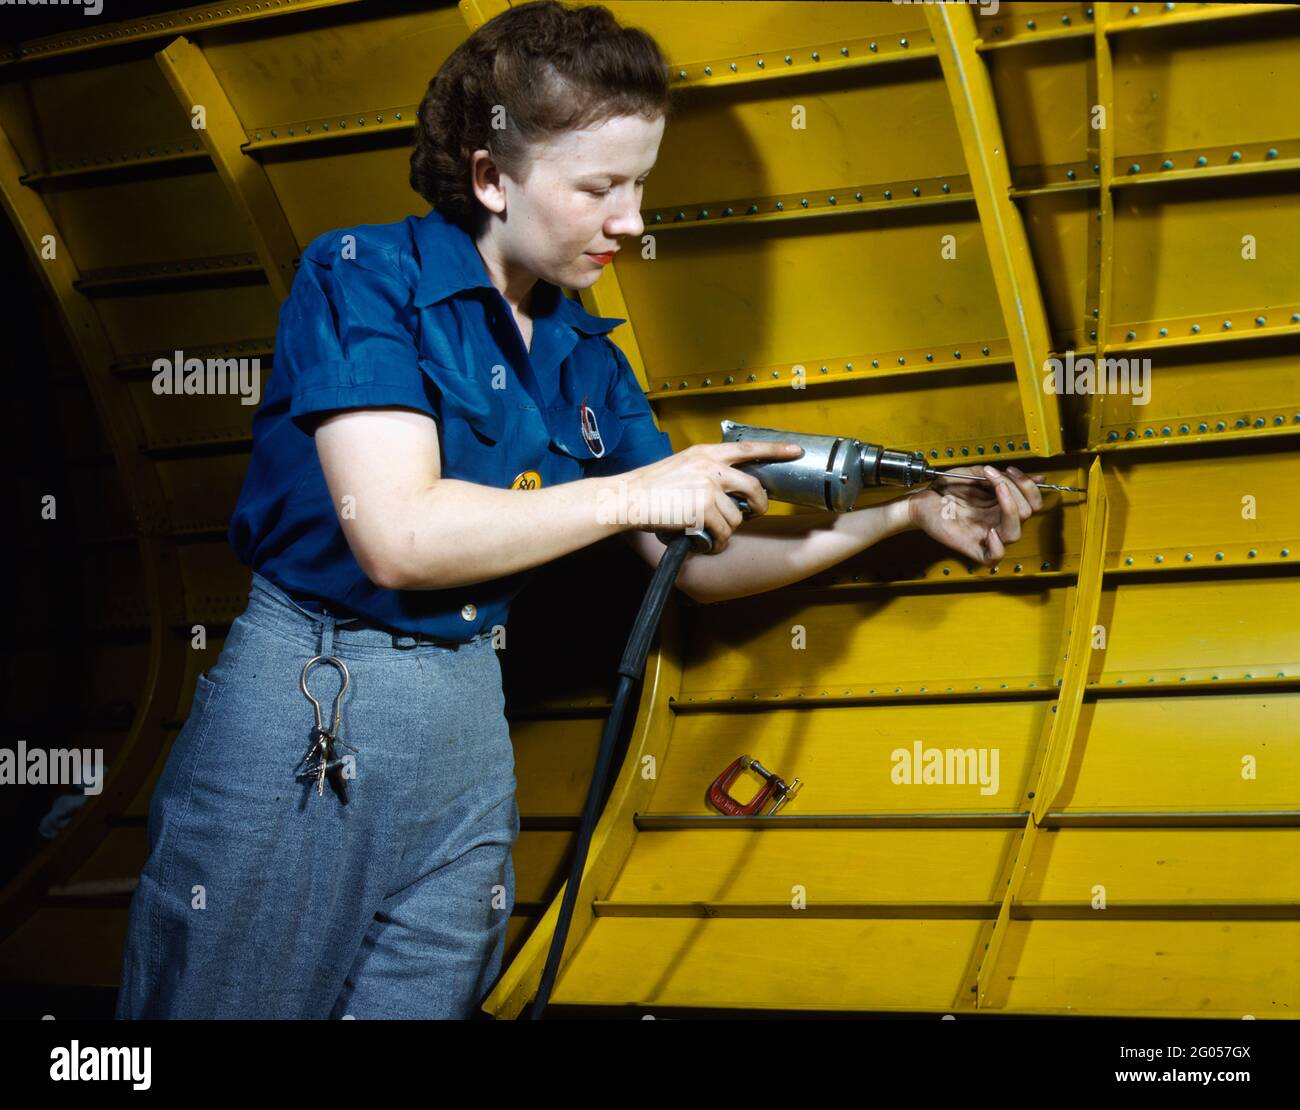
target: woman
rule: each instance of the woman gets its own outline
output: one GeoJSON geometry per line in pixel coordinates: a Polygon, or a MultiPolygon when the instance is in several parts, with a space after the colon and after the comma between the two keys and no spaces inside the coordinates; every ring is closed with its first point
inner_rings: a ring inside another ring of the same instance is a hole
{"type": "Polygon", "coordinates": [[[511,8],[470,35],[435,75],[419,109],[410,183],[433,207],[426,217],[328,232],[309,244],[280,319],[275,370],[254,423],[254,452],[229,534],[234,550],[254,572],[248,608],[234,622],[215,668],[198,678],[194,702],[150,803],[148,857],[132,906],[118,1017],[474,1017],[499,972],[515,884],[510,851],[519,831],[513,760],[496,649],[512,599],[533,568],[619,532],[654,566],[664,549],[653,533],[669,522],[643,514],[614,520],[608,505],[698,504],[701,512],[676,524],[705,527],[716,537],[713,555],[688,557],[677,584],[701,602],[751,594],[803,579],[893,533],[918,526],[979,562],[995,562],[1041,500],[1033,482],[1010,467],[1015,484],[991,468],[997,493],[956,482],[941,513],[937,489],[777,535],[732,535],[742,519],[729,492],[766,511],[763,487],[734,463],[799,454],[782,444],[706,444],[673,454],[627,361],[605,334],[622,321],[592,316],[560,290],[590,287],[623,241],[641,236],[640,201],[671,107],[664,59],[649,35],[619,26],[607,9],[544,2],[511,8]]]}

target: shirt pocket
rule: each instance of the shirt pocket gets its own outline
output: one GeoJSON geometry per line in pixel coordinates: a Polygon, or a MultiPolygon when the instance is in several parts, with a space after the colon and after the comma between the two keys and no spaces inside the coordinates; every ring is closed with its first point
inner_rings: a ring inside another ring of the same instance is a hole
{"type": "Polygon", "coordinates": [[[588,430],[592,433],[591,442],[584,436],[579,405],[571,402],[546,409],[546,418],[552,444],[563,453],[584,463],[612,455],[623,435],[622,421],[619,412],[604,405],[589,405],[593,420],[588,430]]]}
{"type": "Polygon", "coordinates": [[[474,380],[460,370],[447,367],[427,359],[419,359],[419,366],[434,384],[440,396],[440,411],[443,421],[442,433],[444,438],[460,424],[468,425],[478,436],[494,445],[504,439],[507,415],[501,393],[474,380]]]}

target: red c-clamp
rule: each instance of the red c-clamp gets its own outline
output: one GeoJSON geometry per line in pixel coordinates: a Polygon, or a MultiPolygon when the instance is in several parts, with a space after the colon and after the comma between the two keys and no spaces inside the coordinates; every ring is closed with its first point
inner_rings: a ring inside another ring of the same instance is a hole
{"type": "Polygon", "coordinates": [[[801,784],[797,777],[788,785],[776,775],[763,767],[757,760],[743,754],[730,764],[725,771],[716,778],[707,791],[706,800],[719,811],[732,816],[772,815],[797,792],[801,784]],[[752,769],[766,780],[755,796],[747,803],[742,803],[728,794],[726,789],[743,769],[752,769]],[[770,798],[777,799],[765,815],[758,813],[770,798]]]}

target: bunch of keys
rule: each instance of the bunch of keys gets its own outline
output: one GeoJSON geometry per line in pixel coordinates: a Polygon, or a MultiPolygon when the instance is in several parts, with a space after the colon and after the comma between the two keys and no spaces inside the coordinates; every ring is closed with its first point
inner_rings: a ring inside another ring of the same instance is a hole
{"type": "Polygon", "coordinates": [[[347,804],[346,785],[342,770],[345,760],[335,757],[335,744],[341,744],[356,753],[357,749],[339,737],[341,725],[341,703],[350,681],[348,669],[342,660],[335,656],[316,656],[307,662],[302,672],[300,683],[305,696],[311,701],[315,712],[315,725],[311,733],[311,745],[299,767],[316,757],[316,763],[297,773],[296,778],[316,778],[318,795],[322,797],[324,782],[328,776],[343,805],[347,804]],[[342,673],[343,683],[335,699],[331,728],[327,729],[323,726],[320,704],[307,688],[307,676],[312,667],[322,662],[334,665],[342,673]]]}

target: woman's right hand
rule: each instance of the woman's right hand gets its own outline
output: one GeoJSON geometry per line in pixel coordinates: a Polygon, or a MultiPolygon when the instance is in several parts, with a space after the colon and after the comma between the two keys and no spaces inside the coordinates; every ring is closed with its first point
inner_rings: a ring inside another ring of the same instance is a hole
{"type": "Polygon", "coordinates": [[[629,485],[629,507],[635,506],[634,528],[647,531],[677,531],[707,529],[714,541],[711,555],[725,550],[731,534],[746,519],[729,494],[734,492],[748,501],[751,516],[763,515],[769,506],[766,492],[756,476],[736,468],[738,464],[765,461],[791,461],[803,453],[798,444],[758,441],[745,441],[716,444],[699,444],[624,475],[629,485]]]}

